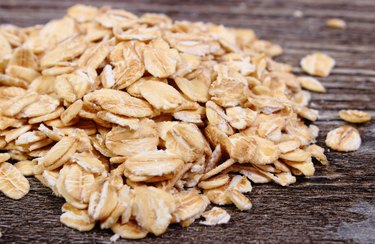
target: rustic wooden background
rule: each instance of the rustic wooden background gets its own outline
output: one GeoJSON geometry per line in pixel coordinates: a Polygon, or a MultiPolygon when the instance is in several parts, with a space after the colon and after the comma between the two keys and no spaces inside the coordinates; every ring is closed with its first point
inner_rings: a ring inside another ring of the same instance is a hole
{"type": "MultiPolygon", "coordinates": [[[[312,108],[319,109],[321,113],[321,119],[316,123],[321,129],[319,144],[323,146],[326,132],[344,123],[337,118],[338,109],[361,109],[375,114],[375,0],[251,0],[219,1],[189,0],[179,1],[169,0],[155,1],[151,0],[81,1],[98,6],[107,4],[117,8],[123,8],[139,14],[146,12],[161,12],[180,20],[207,21],[237,27],[249,27],[254,29],[260,37],[279,43],[284,47],[285,52],[278,60],[289,62],[294,65],[297,73],[302,72],[298,66],[299,61],[304,55],[317,50],[324,51],[336,59],[337,65],[330,77],[321,80],[328,89],[327,94],[313,94],[312,108]],[[341,17],[349,24],[346,30],[333,30],[325,27],[325,20],[331,17],[341,17]],[[304,16],[300,18],[292,16],[295,10],[303,11],[304,16]]],[[[217,243],[222,242],[287,243],[344,242],[375,243],[375,123],[371,122],[358,126],[364,142],[358,152],[348,153],[327,152],[331,164],[327,167],[319,166],[314,177],[299,179],[297,184],[287,188],[272,184],[255,186],[251,197],[254,207],[250,212],[240,212],[232,207],[228,208],[232,218],[229,224],[215,227],[207,227],[195,224],[186,229],[173,225],[168,232],[161,237],[149,237],[143,242],[160,242],[167,243],[198,242],[217,243]]],[[[9,200],[0,194],[0,243],[57,242],[98,243],[109,242],[111,232],[98,229],[87,233],[81,233],[63,226],[59,221],[63,200],[54,196],[36,180],[31,178],[31,192],[20,201],[9,200]]],[[[45,23],[51,19],[61,17],[64,13],[65,9],[77,2],[70,0],[0,0],[0,23],[10,23],[22,26],[45,23]]]]}

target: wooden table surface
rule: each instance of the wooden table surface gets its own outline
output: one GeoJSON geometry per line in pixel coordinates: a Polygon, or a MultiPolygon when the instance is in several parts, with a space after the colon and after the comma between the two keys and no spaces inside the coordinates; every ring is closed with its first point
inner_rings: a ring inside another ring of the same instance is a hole
{"type": "MultiPolygon", "coordinates": [[[[339,109],[359,109],[367,111],[375,115],[375,0],[248,0],[222,1],[186,0],[182,1],[166,0],[159,1],[147,0],[116,1],[79,1],[98,6],[105,4],[118,8],[123,8],[139,14],[146,12],[162,12],[178,20],[207,21],[237,27],[252,27],[260,37],[281,44],[285,53],[277,59],[294,65],[296,72],[300,73],[299,60],[305,55],[313,51],[323,51],[335,58],[337,65],[330,77],[321,80],[328,90],[327,94],[313,94],[311,107],[320,110],[321,119],[315,123],[321,129],[318,144],[324,146],[324,138],[328,131],[344,123],[336,117],[339,109]],[[348,26],[345,30],[327,29],[324,22],[331,17],[339,17],[345,20],[348,26]],[[300,18],[292,16],[295,10],[303,11],[304,16],[300,18]]],[[[195,224],[186,229],[174,225],[161,238],[149,237],[141,241],[170,243],[195,242],[219,243],[223,242],[286,243],[344,242],[375,243],[375,122],[369,122],[358,127],[363,141],[361,148],[353,153],[327,152],[330,163],[328,167],[318,166],[315,176],[307,178],[299,178],[297,183],[286,188],[274,184],[256,185],[250,196],[254,206],[250,212],[240,212],[233,207],[228,208],[232,218],[229,224],[215,227],[207,227],[195,224]]],[[[93,243],[108,242],[112,233],[98,228],[91,232],[81,233],[63,226],[59,221],[63,200],[53,196],[50,191],[31,177],[31,192],[19,202],[0,196],[0,243],[56,242],[93,243]]],[[[70,0],[0,0],[0,23],[10,23],[22,26],[45,23],[51,19],[61,17],[66,8],[77,2],[70,0]]]]}

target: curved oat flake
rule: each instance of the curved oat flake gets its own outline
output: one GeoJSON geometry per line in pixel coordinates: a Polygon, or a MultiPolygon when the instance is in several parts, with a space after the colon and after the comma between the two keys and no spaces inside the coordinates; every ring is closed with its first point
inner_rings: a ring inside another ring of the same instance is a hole
{"type": "Polygon", "coordinates": [[[182,192],[174,195],[175,200],[176,204],[176,209],[173,213],[173,217],[172,221],[181,224],[182,226],[186,225],[185,223],[200,217],[200,215],[204,212],[208,205],[209,201],[207,197],[196,192],[190,191],[182,192]]]}
{"type": "Polygon", "coordinates": [[[172,173],[177,171],[184,163],[181,158],[177,155],[161,151],[154,151],[156,152],[151,152],[140,154],[135,155],[130,157],[126,160],[124,164],[125,170],[134,175],[145,176],[159,176],[172,173]]]}
{"type": "Polygon", "coordinates": [[[37,93],[33,92],[30,92],[25,95],[20,97],[16,97],[9,102],[12,104],[8,104],[11,106],[9,106],[2,111],[3,114],[7,116],[14,116],[21,112],[23,109],[34,102],[39,98],[37,93]]]}
{"type": "Polygon", "coordinates": [[[90,93],[84,96],[84,102],[90,102],[96,105],[100,106],[104,109],[116,114],[123,115],[131,117],[146,117],[152,115],[152,110],[150,105],[144,101],[140,99],[132,97],[128,93],[116,90],[108,89],[101,89],[90,93]]]}
{"type": "Polygon", "coordinates": [[[335,60],[326,54],[319,52],[315,52],[304,57],[300,62],[300,64],[303,70],[309,74],[321,77],[326,77],[328,76],[335,65],[335,60]]]}
{"type": "Polygon", "coordinates": [[[305,76],[302,76],[297,78],[297,79],[300,83],[302,88],[315,92],[325,93],[326,91],[325,87],[320,83],[320,81],[312,77],[305,76]]]}
{"type": "Polygon", "coordinates": [[[371,115],[368,113],[362,111],[356,110],[340,110],[339,113],[339,117],[344,120],[348,122],[355,123],[363,123],[367,122],[371,120],[371,115]]]}
{"type": "Polygon", "coordinates": [[[155,77],[161,78],[165,78],[173,74],[176,70],[177,61],[179,57],[177,50],[169,48],[169,45],[165,41],[161,39],[157,39],[150,42],[145,48],[143,54],[144,61],[146,70],[150,73],[155,77]]]}
{"type": "Polygon", "coordinates": [[[262,165],[264,164],[268,164],[272,163],[278,159],[280,153],[278,147],[272,141],[259,137],[255,136],[254,138],[256,143],[256,150],[254,156],[251,160],[253,163],[262,165]]]}
{"type": "Polygon", "coordinates": [[[106,136],[105,144],[108,149],[117,155],[128,156],[134,155],[143,152],[153,151],[157,149],[158,142],[159,140],[156,128],[156,124],[151,120],[145,119],[140,122],[138,130],[133,130],[129,128],[117,127],[113,127],[112,129],[106,136]]]}
{"type": "Polygon", "coordinates": [[[9,163],[5,162],[1,163],[0,164],[0,191],[10,198],[15,199],[19,199],[23,197],[29,192],[30,186],[28,181],[21,173],[16,167],[9,163]]]}
{"type": "Polygon", "coordinates": [[[126,88],[135,82],[142,77],[145,71],[145,67],[143,63],[142,57],[142,53],[144,49],[145,44],[141,42],[121,42],[115,46],[111,52],[109,57],[114,67],[113,71],[114,79],[114,86],[120,89],[126,88]]]}
{"type": "Polygon", "coordinates": [[[40,61],[40,65],[43,67],[49,67],[54,65],[61,61],[67,61],[72,59],[78,56],[83,53],[86,49],[87,45],[82,36],[77,36],[65,40],[62,42],[55,48],[49,51],[42,57],[40,61]]]}
{"type": "Polygon", "coordinates": [[[225,107],[229,107],[236,106],[247,99],[251,91],[248,88],[248,84],[244,76],[237,72],[232,70],[229,70],[228,67],[222,66],[217,66],[218,77],[211,85],[209,90],[209,94],[212,100],[217,103],[221,106],[225,107]]]}
{"type": "Polygon", "coordinates": [[[135,15],[131,13],[124,10],[114,9],[107,8],[96,16],[95,19],[96,21],[105,27],[109,28],[119,26],[117,27],[125,28],[133,26],[135,24],[138,17],[135,15]]]}
{"type": "Polygon", "coordinates": [[[88,91],[90,85],[88,81],[80,76],[76,74],[65,74],[57,77],[55,82],[54,85],[54,89],[57,94],[60,98],[65,100],[70,103],[74,102],[78,99],[82,98],[84,94],[88,91]]]}
{"type": "Polygon", "coordinates": [[[10,154],[8,153],[0,153],[0,163],[6,162],[6,161],[10,159],[10,154]]]}
{"type": "Polygon", "coordinates": [[[211,226],[220,224],[224,224],[228,223],[230,219],[230,215],[223,209],[218,207],[215,207],[210,210],[203,213],[202,216],[207,220],[199,222],[200,224],[205,225],[211,226]]]}
{"type": "Polygon", "coordinates": [[[118,196],[118,194],[115,188],[107,181],[103,183],[103,184],[99,191],[96,191],[91,194],[89,202],[88,210],[88,214],[95,220],[101,220],[107,218],[114,210],[117,204],[118,196]]]}
{"type": "Polygon", "coordinates": [[[112,231],[117,235],[122,238],[129,239],[141,239],[147,236],[148,232],[149,231],[147,231],[135,223],[131,221],[128,222],[123,224],[119,223],[114,224],[111,228],[112,231]]]}
{"type": "Polygon", "coordinates": [[[157,109],[167,111],[176,108],[184,102],[184,99],[180,93],[176,89],[169,85],[162,82],[154,81],[149,80],[143,83],[139,88],[140,94],[153,106],[157,109]]]}
{"type": "Polygon", "coordinates": [[[121,30],[123,29],[121,28],[114,28],[113,31],[117,39],[124,40],[132,40],[145,41],[149,41],[158,38],[161,34],[160,35],[160,30],[156,28],[144,28],[140,27],[136,29],[121,30]]]}
{"type": "Polygon", "coordinates": [[[80,57],[78,61],[78,65],[85,70],[90,68],[96,70],[101,64],[110,52],[110,47],[108,41],[105,40],[102,42],[92,46],[85,51],[80,57]]]}
{"type": "Polygon", "coordinates": [[[327,19],[326,24],[326,25],[328,28],[339,29],[345,29],[347,26],[347,22],[346,24],[345,20],[338,18],[329,18],[331,19],[327,19]]]}
{"type": "Polygon", "coordinates": [[[4,74],[0,74],[0,84],[3,86],[11,86],[25,88],[28,86],[28,82],[24,80],[14,77],[4,74]]]}
{"type": "Polygon", "coordinates": [[[194,101],[201,102],[207,102],[209,97],[208,93],[211,82],[210,77],[204,74],[201,74],[191,80],[189,80],[183,77],[177,77],[174,79],[179,89],[189,98],[194,101]]]}
{"type": "Polygon", "coordinates": [[[16,65],[9,65],[9,63],[6,69],[6,74],[13,77],[23,80],[29,83],[33,81],[35,79],[40,76],[40,73],[34,70],[34,69],[16,65]]]}
{"type": "Polygon", "coordinates": [[[71,154],[72,156],[75,151],[76,145],[76,138],[70,137],[63,137],[59,142],[55,144],[47,154],[43,157],[41,161],[45,168],[53,169],[57,168],[64,164],[70,157],[63,157],[68,155],[67,153],[71,154]]]}
{"type": "Polygon", "coordinates": [[[7,39],[3,34],[0,34],[0,44],[2,48],[1,47],[0,56],[0,63],[3,63],[5,59],[9,59],[11,57],[12,53],[12,49],[11,45],[7,39]]]}
{"type": "Polygon", "coordinates": [[[223,109],[220,107],[215,103],[209,100],[206,104],[206,116],[210,124],[216,127],[217,127],[228,135],[231,135],[235,132],[229,123],[232,119],[228,116],[227,116],[223,109]]]}
{"type": "MultiPolygon", "coordinates": [[[[34,175],[34,167],[36,166],[36,162],[35,161],[25,160],[24,161],[20,161],[14,164],[14,165],[22,174],[22,175],[26,176],[30,176],[34,175]]],[[[1,155],[0,157],[1,158],[1,155]]],[[[1,162],[1,159],[0,160],[1,162]]]]}
{"type": "Polygon", "coordinates": [[[99,10],[97,8],[89,6],[78,4],[67,9],[67,15],[73,18],[77,21],[80,22],[84,22],[91,21],[99,14],[99,10]]]}
{"type": "Polygon", "coordinates": [[[230,178],[228,174],[221,174],[216,176],[209,178],[211,179],[201,181],[198,185],[200,188],[205,190],[210,189],[216,188],[227,184],[230,180],[230,178]]]}
{"type": "Polygon", "coordinates": [[[80,231],[88,231],[94,228],[95,224],[95,222],[91,219],[86,210],[77,209],[73,206],[67,203],[65,203],[62,208],[63,213],[60,217],[60,221],[67,226],[71,228],[76,229],[80,231]]]}
{"type": "Polygon", "coordinates": [[[207,149],[207,145],[203,136],[201,132],[195,124],[182,123],[175,125],[167,132],[165,140],[165,144],[167,151],[175,154],[180,155],[185,162],[192,162],[198,159],[202,155],[204,154],[207,149]]]}
{"type": "Polygon", "coordinates": [[[55,111],[56,109],[60,104],[60,102],[56,99],[48,95],[40,95],[36,101],[35,101],[31,104],[23,108],[21,112],[18,115],[19,117],[24,118],[30,118],[42,116],[51,113],[55,111]]]}
{"type": "Polygon", "coordinates": [[[220,46],[218,42],[214,41],[211,37],[197,35],[185,33],[169,33],[165,36],[171,46],[182,52],[194,55],[200,56],[204,56],[208,54],[213,53],[219,50],[220,46]]]}
{"type": "Polygon", "coordinates": [[[335,150],[340,151],[348,152],[350,151],[354,151],[358,150],[361,144],[361,138],[359,133],[358,130],[353,127],[345,125],[328,132],[325,142],[327,146],[335,150]]]}
{"type": "Polygon", "coordinates": [[[234,159],[240,163],[248,163],[252,161],[255,156],[255,153],[260,153],[260,151],[257,151],[258,148],[256,140],[251,137],[247,137],[238,133],[229,137],[229,142],[230,140],[231,145],[229,153],[230,157],[234,159]]]}
{"type": "Polygon", "coordinates": [[[176,207],[173,196],[165,191],[152,187],[141,186],[134,189],[134,199],[133,212],[138,223],[141,227],[157,236],[165,232],[167,228],[171,221],[172,217],[171,213],[175,211],[176,207]]]}
{"type": "Polygon", "coordinates": [[[70,125],[75,123],[79,113],[83,106],[83,104],[82,100],[77,100],[72,104],[63,112],[61,114],[60,118],[63,124],[66,125],[70,125]]]}

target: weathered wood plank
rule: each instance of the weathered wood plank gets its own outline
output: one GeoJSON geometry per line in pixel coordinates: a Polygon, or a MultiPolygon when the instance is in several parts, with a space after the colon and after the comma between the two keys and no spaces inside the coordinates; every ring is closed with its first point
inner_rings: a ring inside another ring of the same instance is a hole
{"type": "MultiPolygon", "coordinates": [[[[323,146],[326,132],[345,123],[338,119],[337,112],[341,109],[363,109],[375,115],[375,48],[373,43],[375,39],[375,0],[292,0],[288,1],[266,0],[240,0],[228,1],[218,0],[210,1],[188,0],[179,2],[168,0],[155,1],[149,0],[112,0],[104,3],[140,14],[147,12],[163,12],[179,20],[208,21],[233,26],[253,28],[260,37],[279,43],[284,47],[284,54],[277,59],[292,64],[299,75],[303,74],[298,66],[300,59],[309,52],[318,50],[326,52],[336,58],[337,66],[330,77],[320,79],[327,89],[327,94],[312,94],[311,108],[320,109],[321,119],[315,123],[320,129],[318,144],[323,146]],[[348,28],[344,30],[330,30],[325,27],[325,20],[331,17],[342,17],[348,22],[348,28]],[[293,13],[296,9],[304,12],[304,18],[294,18],[293,13]]],[[[186,229],[174,225],[162,238],[147,237],[143,242],[161,242],[165,243],[200,242],[210,243],[233,242],[290,242],[294,243],[325,242],[352,242],[375,243],[375,234],[367,231],[375,228],[375,169],[373,165],[375,157],[375,124],[370,122],[365,124],[356,126],[362,135],[363,144],[359,151],[345,154],[332,151],[326,153],[331,163],[326,167],[318,165],[315,176],[307,178],[299,178],[298,183],[286,188],[274,184],[262,185],[255,185],[254,192],[250,196],[255,207],[249,212],[240,212],[232,207],[228,207],[232,217],[230,224],[214,227],[206,227],[196,224],[186,229]]],[[[30,178],[32,191],[20,201],[9,200],[0,194],[0,241],[5,243],[16,242],[22,243],[41,242],[108,243],[111,233],[98,228],[88,233],[80,233],[66,227],[59,223],[60,210],[63,200],[53,196],[51,192],[34,179],[30,178]]],[[[74,0],[56,1],[30,0],[1,0],[0,5],[0,23],[10,23],[22,26],[46,23],[48,20],[62,16],[66,8],[74,4],[74,0]]],[[[104,2],[99,0],[83,0],[79,2],[100,6],[104,2]]]]}

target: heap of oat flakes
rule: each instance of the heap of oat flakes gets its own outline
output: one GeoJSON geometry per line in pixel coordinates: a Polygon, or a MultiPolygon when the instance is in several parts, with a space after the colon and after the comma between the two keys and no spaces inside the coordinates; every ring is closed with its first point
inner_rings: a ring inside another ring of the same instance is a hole
{"type": "MultiPolygon", "coordinates": [[[[319,130],[315,125],[305,126],[304,119],[315,121],[318,117],[318,112],[307,107],[310,96],[303,88],[325,93],[324,88],[317,79],[310,77],[296,77],[291,72],[291,66],[273,61],[272,57],[281,54],[282,47],[256,38],[252,30],[228,28],[212,24],[173,21],[165,15],[147,14],[138,17],[126,11],[77,5],[69,9],[65,17],[42,26],[23,28],[7,25],[0,26],[0,149],[6,151],[0,154],[0,190],[9,197],[17,200],[29,192],[29,181],[24,177],[33,175],[56,194],[67,201],[62,208],[61,223],[81,231],[91,230],[98,222],[101,228],[109,228],[119,237],[134,239],[144,237],[149,233],[159,235],[165,232],[169,224],[176,223],[186,227],[202,216],[207,219],[201,224],[212,225],[229,222],[230,217],[224,209],[215,207],[207,211],[208,206],[233,204],[241,210],[248,210],[253,206],[245,194],[251,192],[253,183],[275,182],[283,186],[294,183],[297,175],[311,176],[315,173],[312,157],[327,165],[324,149],[314,144],[319,130]]],[[[335,61],[323,54],[317,53],[306,57],[302,65],[309,74],[327,76],[335,61]]]]}

